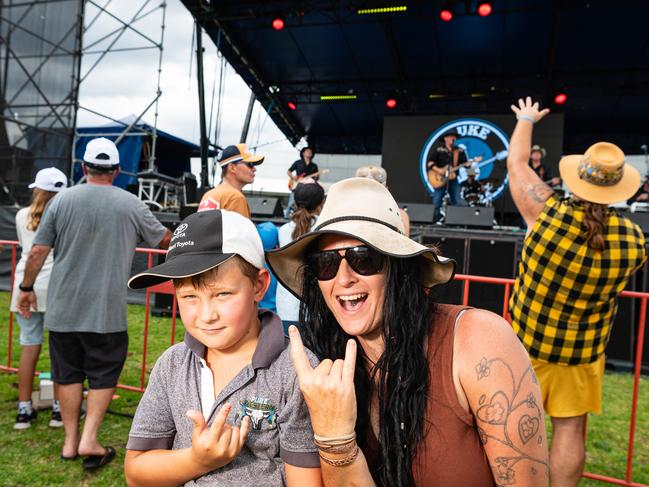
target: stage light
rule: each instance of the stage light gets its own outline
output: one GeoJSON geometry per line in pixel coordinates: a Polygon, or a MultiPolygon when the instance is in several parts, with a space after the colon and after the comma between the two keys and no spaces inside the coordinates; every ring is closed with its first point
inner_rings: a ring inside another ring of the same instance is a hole
{"type": "Polygon", "coordinates": [[[390,13],[403,12],[407,11],[407,5],[399,5],[397,6],[391,6],[379,8],[374,8],[358,9],[356,13],[360,15],[367,14],[377,14],[390,13]]]}
{"type": "Polygon", "coordinates": [[[478,15],[484,17],[489,16],[493,11],[493,3],[491,2],[480,2],[478,6],[477,11],[478,15]]]}
{"type": "Polygon", "coordinates": [[[566,103],[567,99],[568,98],[566,94],[562,92],[559,93],[554,96],[554,103],[558,105],[562,105],[566,103]]]}
{"type": "Polygon", "coordinates": [[[385,103],[387,108],[392,109],[394,109],[397,105],[397,101],[396,99],[391,97],[392,98],[388,98],[385,103]]]}
{"type": "Polygon", "coordinates": [[[443,2],[440,9],[439,14],[439,18],[445,22],[449,22],[453,19],[454,15],[455,2],[450,0],[446,0],[448,1],[443,2]]]}
{"type": "Polygon", "coordinates": [[[449,9],[442,9],[439,14],[440,19],[445,22],[450,22],[453,18],[453,12],[449,9]]]}
{"type": "Polygon", "coordinates": [[[277,31],[279,31],[283,29],[285,25],[283,18],[277,17],[272,21],[272,27],[277,31]]]}
{"type": "Polygon", "coordinates": [[[288,101],[287,106],[290,110],[295,111],[297,108],[297,102],[293,100],[289,100],[291,101],[288,101]]]}
{"type": "Polygon", "coordinates": [[[357,95],[351,94],[347,94],[343,95],[321,95],[320,98],[321,101],[330,101],[351,100],[355,100],[357,99],[357,95]]]}

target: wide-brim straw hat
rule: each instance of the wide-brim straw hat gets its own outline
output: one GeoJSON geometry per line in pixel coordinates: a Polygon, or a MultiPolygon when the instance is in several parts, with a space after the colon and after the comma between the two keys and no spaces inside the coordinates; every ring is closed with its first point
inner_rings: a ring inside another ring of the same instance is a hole
{"type": "Polygon", "coordinates": [[[614,144],[606,142],[599,142],[589,147],[583,155],[569,155],[562,158],[559,164],[560,175],[572,194],[586,201],[599,204],[611,204],[626,200],[635,194],[641,185],[640,174],[635,168],[625,162],[625,156],[622,150],[614,144]]]}
{"type": "Polygon", "coordinates": [[[417,258],[421,261],[422,277],[422,286],[430,287],[450,281],[455,273],[455,261],[438,255],[434,249],[425,246],[405,236],[404,228],[396,201],[385,187],[372,179],[364,178],[350,178],[334,184],[329,190],[323,209],[313,230],[281,248],[267,253],[266,259],[271,269],[281,283],[300,299],[302,294],[303,274],[307,248],[322,235],[333,234],[344,236],[359,240],[368,246],[385,255],[403,258],[417,258]]]}

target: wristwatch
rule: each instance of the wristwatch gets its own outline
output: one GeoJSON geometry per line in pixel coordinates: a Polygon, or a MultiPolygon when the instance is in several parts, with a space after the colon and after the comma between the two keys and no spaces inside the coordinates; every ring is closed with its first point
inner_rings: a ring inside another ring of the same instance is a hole
{"type": "Polygon", "coordinates": [[[27,292],[32,292],[34,289],[33,285],[31,286],[23,286],[22,284],[18,284],[20,285],[18,286],[20,290],[20,291],[27,292]]]}

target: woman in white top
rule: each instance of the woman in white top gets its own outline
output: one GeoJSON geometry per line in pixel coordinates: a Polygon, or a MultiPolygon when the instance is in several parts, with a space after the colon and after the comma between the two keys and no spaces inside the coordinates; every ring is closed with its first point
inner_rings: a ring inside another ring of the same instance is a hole
{"type": "MultiPolygon", "coordinates": [[[[293,193],[295,200],[295,210],[291,217],[291,220],[279,229],[279,244],[280,248],[286,245],[310,231],[323,206],[325,196],[324,189],[316,182],[306,183],[302,182],[294,189],[293,193]]],[[[276,294],[276,301],[277,313],[285,324],[285,332],[290,322],[297,322],[299,318],[299,311],[300,301],[285,288],[278,283],[276,294]]]]}
{"type": "MultiPolygon", "coordinates": [[[[38,309],[33,309],[29,320],[18,314],[17,301],[26,263],[34,238],[47,204],[56,194],[67,186],[67,179],[64,173],[53,167],[39,170],[34,182],[28,186],[33,189],[30,206],[19,210],[16,215],[16,228],[19,242],[22,249],[21,258],[16,266],[10,311],[15,313],[20,329],[20,343],[22,347],[18,372],[19,384],[18,397],[19,395],[18,412],[14,429],[25,429],[31,426],[32,421],[36,419],[36,411],[32,408],[31,398],[34,372],[40,353],[43,337],[43,327],[47,290],[53,263],[53,254],[50,252],[33,286],[37,299],[38,309]]],[[[62,423],[57,401],[55,399],[50,427],[61,427],[62,423]]]]}

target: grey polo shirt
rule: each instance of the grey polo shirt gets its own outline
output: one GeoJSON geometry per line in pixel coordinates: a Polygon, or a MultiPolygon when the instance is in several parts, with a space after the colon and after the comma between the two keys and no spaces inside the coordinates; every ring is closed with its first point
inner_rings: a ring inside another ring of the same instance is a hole
{"type": "MultiPolygon", "coordinates": [[[[227,423],[239,425],[244,414],[250,416],[253,426],[239,455],[231,463],[206,475],[189,482],[185,485],[233,486],[238,485],[282,485],[286,483],[283,462],[300,467],[320,467],[319,456],[313,441],[313,434],[307,407],[300,391],[288,348],[289,341],[284,335],[280,318],[270,311],[260,310],[259,316],[261,325],[259,340],[251,361],[218,395],[207,420],[208,426],[212,424],[216,412],[227,402],[233,405],[227,423]]],[[[187,332],[184,342],[171,347],[158,359],[134,417],[127,445],[129,450],[180,449],[191,447],[193,423],[185,414],[190,409],[201,411],[201,359],[205,357],[206,347],[187,332]]],[[[315,355],[307,350],[312,365],[318,364],[315,355]]]]}

